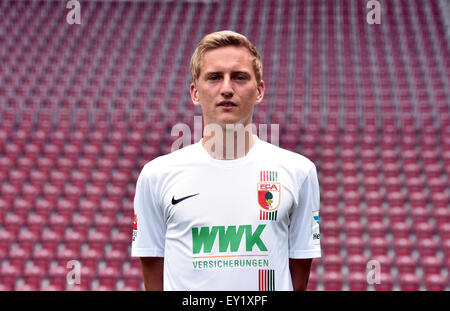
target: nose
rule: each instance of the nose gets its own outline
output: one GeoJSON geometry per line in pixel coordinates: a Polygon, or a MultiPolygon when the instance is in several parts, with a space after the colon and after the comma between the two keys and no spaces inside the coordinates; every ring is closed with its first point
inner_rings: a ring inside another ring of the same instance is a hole
{"type": "Polygon", "coordinates": [[[229,77],[225,77],[223,80],[223,82],[221,90],[221,95],[225,98],[229,99],[229,98],[233,97],[234,91],[231,83],[231,79],[229,77]]]}

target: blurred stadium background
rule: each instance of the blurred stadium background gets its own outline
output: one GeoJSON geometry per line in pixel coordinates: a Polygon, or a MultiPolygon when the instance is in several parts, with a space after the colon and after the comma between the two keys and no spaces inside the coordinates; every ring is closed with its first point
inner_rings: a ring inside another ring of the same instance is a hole
{"type": "Polygon", "coordinates": [[[170,136],[171,127],[179,121],[193,126],[194,115],[201,115],[191,103],[188,90],[190,80],[189,59],[198,41],[207,33],[228,28],[245,34],[262,52],[267,90],[263,104],[256,106],[254,124],[280,123],[280,146],[304,154],[317,164],[321,189],[321,226],[323,257],[314,261],[309,283],[309,290],[449,290],[450,248],[449,198],[450,154],[450,3],[445,0],[381,0],[381,25],[368,25],[366,0],[310,0],[139,1],[85,1],[81,2],[81,25],[68,25],[66,1],[0,1],[0,290],[130,290],[143,289],[139,259],[130,257],[135,181],[145,162],[168,152],[175,137],[170,136]],[[66,263],[76,259],[82,264],[81,285],[68,285],[66,263]],[[367,283],[366,264],[373,259],[381,264],[381,284],[367,283]]]}

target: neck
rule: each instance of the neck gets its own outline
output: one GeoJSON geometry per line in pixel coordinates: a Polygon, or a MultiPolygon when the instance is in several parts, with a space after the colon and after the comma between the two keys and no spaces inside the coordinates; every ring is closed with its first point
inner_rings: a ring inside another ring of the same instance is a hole
{"type": "Polygon", "coordinates": [[[217,125],[211,130],[211,124],[205,126],[203,133],[204,133],[202,144],[203,146],[212,158],[220,160],[233,160],[244,157],[248,154],[249,150],[252,148],[256,141],[253,135],[252,126],[248,126],[229,124],[222,126],[217,125]]]}

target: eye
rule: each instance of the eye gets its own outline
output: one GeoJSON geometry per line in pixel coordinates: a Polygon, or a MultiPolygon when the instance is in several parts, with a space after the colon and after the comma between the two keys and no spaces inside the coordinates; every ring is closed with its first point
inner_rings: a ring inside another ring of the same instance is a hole
{"type": "Polygon", "coordinates": [[[238,74],[233,78],[236,79],[238,81],[243,81],[248,80],[249,77],[245,74],[238,74]]]}
{"type": "Polygon", "coordinates": [[[219,80],[219,76],[217,75],[209,75],[207,79],[212,81],[216,81],[219,80]]]}

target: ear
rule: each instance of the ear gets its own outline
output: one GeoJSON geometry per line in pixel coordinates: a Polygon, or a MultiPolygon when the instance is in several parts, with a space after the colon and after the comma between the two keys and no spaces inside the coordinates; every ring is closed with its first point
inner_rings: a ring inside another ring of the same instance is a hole
{"type": "Polygon", "coordinates": [[[257,93],[256,104],[259,104],[262,100],[264,96],[265,86],[264,82],[262,79],[257,87],[257,93]]]}
{"type": "Polygon", "coordinates": [[[199,106],[200,104],[199,98],[198,96],[198,92],[194,83],[191,83],[190,86],[190,91],[191,99],[192,101],[195,106],[199,106]]]}

